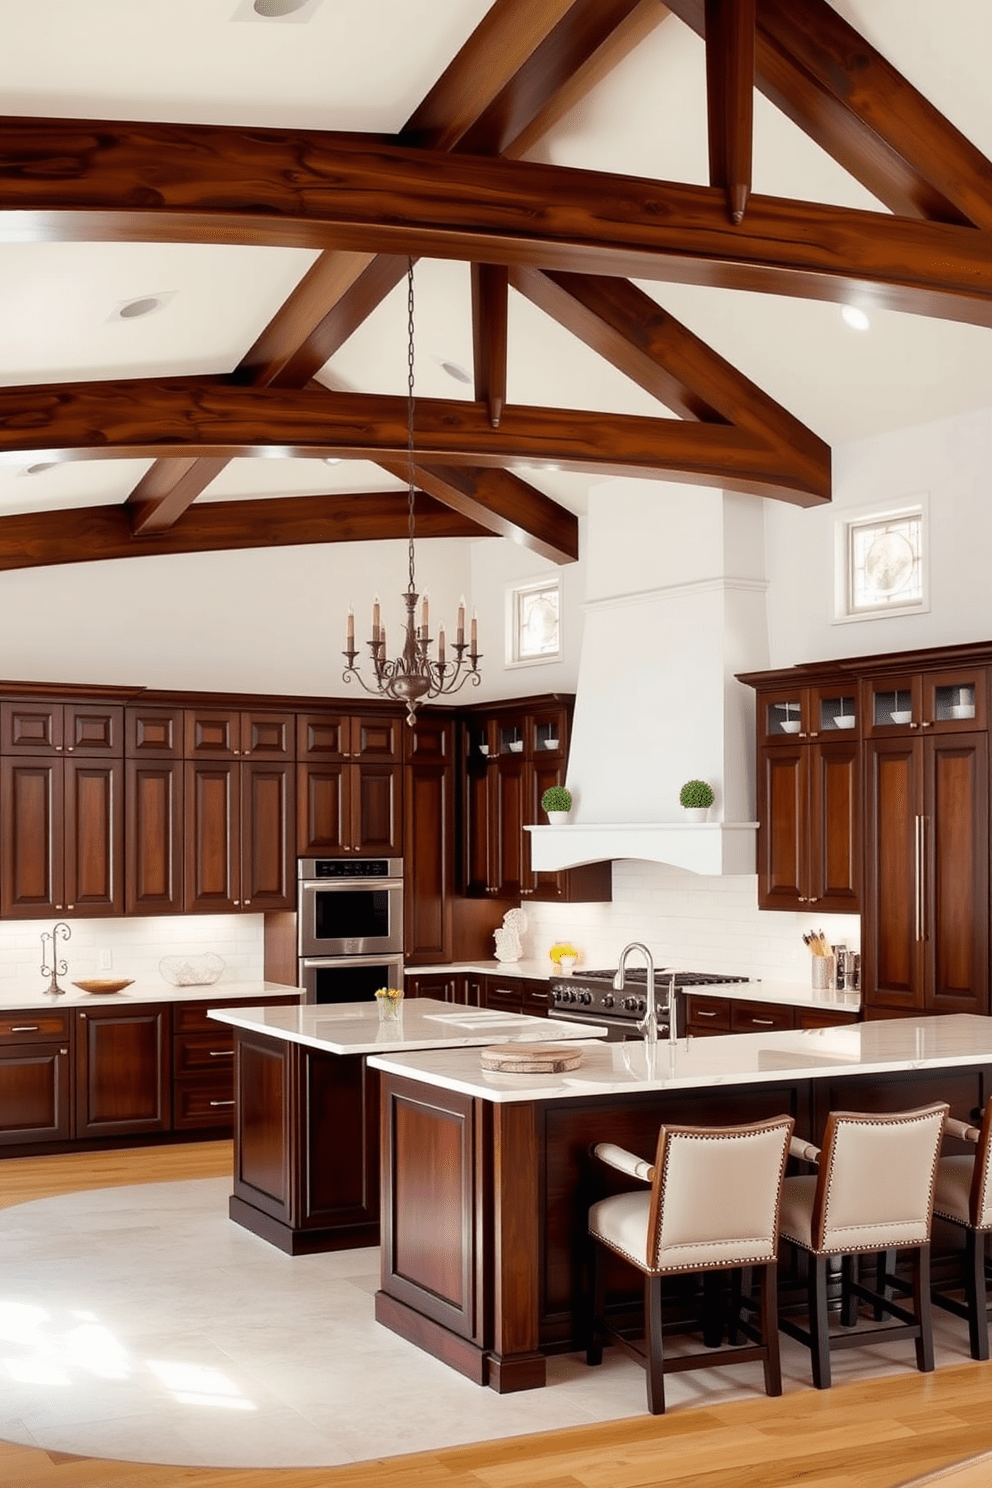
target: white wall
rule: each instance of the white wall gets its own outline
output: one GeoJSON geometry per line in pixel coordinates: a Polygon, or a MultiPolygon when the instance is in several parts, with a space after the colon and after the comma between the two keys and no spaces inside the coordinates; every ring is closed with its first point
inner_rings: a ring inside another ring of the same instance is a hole
{"type": "Polygon", "coordinates": [[[777,501],[766,503],[765,518],[767,553],[770,666],[777,667],[808,661],[988,639],[992,636],[992,616],[988,601],[992,553],[992,505],[989,474],[992,469],[992,408],[842,446],[834,450],[834,501],[832,506],[806,512],[777,501]],[[929,493],[931,602],[929,613],[832,624],[834,584],[834,531],[837,513],[896,505],[929,493]]]}

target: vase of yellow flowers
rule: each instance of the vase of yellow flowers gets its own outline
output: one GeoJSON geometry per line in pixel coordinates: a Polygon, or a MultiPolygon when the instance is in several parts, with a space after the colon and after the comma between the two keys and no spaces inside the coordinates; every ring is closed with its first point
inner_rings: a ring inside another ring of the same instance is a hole
{"type": "Polygon", "coordinates": [[[578,950],[569,942],[558,942],[551,947],[549,954],[559,973],[565,975],[571,975],[579,955],[578,950]]]}
{"type": "Polygon", "coordinates": [[[384,987],[376,990],[375,997],[378,1009],[379,1021],[386,1023],[399,1021],[402,1013],[403,998],[404,994],[402,989],[384,987]]]}

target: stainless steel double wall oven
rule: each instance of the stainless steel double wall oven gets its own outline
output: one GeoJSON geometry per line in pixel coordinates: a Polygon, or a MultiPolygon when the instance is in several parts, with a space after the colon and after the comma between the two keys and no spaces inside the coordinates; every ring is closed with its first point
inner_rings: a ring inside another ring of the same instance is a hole
{"type": "Polygon", "coordinates": [[[366,1000],[381,986],[403,986],[403,859],[305,858],[298,862],[298,935],[299,977],[307,1003],[340,1003],[366,1000]]]}

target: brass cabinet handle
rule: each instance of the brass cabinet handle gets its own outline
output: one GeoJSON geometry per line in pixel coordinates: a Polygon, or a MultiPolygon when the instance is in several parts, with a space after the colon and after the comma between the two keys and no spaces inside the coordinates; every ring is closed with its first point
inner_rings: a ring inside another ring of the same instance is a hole
{"type": "Polygon", "coordinates": [[[228,1050],[209,1050],[209,1057],[233,1057],[234,1052],[233,1048],[228,1050]]]}
{"type": "Polygon", "coordinates": [[[774,1019],[765,1019],[754,1017],[750,1020],[754,1026],[774,1026],[774,1019]]]}
{"type": "Polygon", "coordinates": [[[211,1100],[209,1103],[210,1107],[225,1107],[234,1106],[236,1102],[233,1098],[229,1100],[211,1100]]]}

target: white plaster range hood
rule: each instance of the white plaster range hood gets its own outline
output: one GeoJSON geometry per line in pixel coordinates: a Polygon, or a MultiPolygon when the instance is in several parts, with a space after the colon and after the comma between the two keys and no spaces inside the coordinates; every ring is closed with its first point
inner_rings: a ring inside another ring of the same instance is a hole
{"type": "Polygon", "coordinates": [[[586,602],[566,783],[574,799],[568,825],[529,827],[532,867],[546,872],[615,859],[648,859],[703,875],[752,875],[756,873],[754,692],[736,680],[736,673],[766,667],[768,654],[762,506],[752,497],[658,481],[605,482],[590,494],[586,543],[586,602]],[[678,801],[681,784],[695,777],[710,782],[715,794],[711,822],[687,822],[678,801]]]}
{"type": "Polygon", "coordinates": [[[558,871],[592,862],[621,859],[653,860],[702,875],[749,875],[755,872],[755,848],[757,823],[588,823],[560,826],[534,826],[525,828],[531,835],[531,864],[536,871],[558,871]]]}

